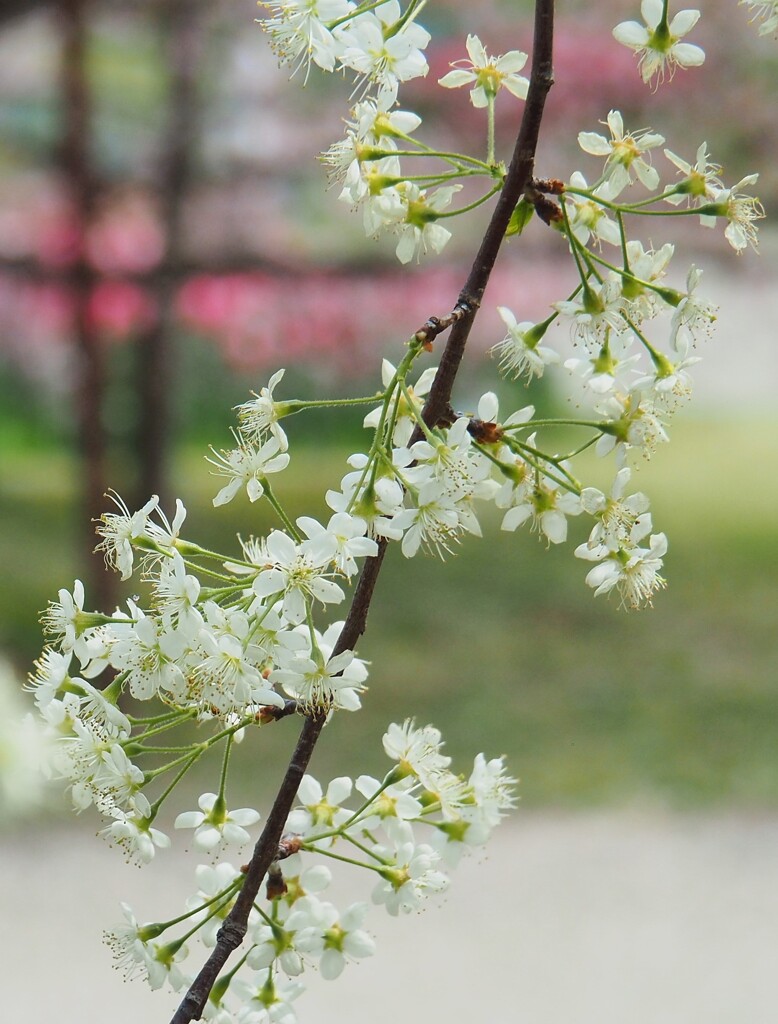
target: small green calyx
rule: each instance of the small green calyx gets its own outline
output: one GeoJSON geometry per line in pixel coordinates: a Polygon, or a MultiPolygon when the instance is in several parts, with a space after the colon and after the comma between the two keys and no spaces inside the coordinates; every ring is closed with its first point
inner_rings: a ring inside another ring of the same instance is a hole
{"type": "Polygon", "coordinates": [[[231,979],[230,974],[225,977],[218,979],[211,990],[209,1000],[218,1007],[221,1003],[228,990],[231,979]]]}
{"type": "MultiPolygon", "coordinates": [[[[359,162],[367,162],[382,159],[387,155],[386,150],[373,146],[362,143],[355,143],[355,153],[356,157],[359,162]]],[[[390,134],[389,132],[384,134],[390,134]]]]}
{"type": "Polygon", "coordinates": [[[619,548],[612,556],[622,567],[626,567],[630,560],[630,554],[623,548],[619,548]]]}
{"type": "Polygon", "coordinates": [[[729,206],[727,202],[720,202],[718,203],[708,203],[698,207],[695,211],[701,216],[728,217],[729,213],[729,206]]]}
{"type": "Polygon", "coordinates": [[[671,306],[675,308],[687,297],[685,293],[680,292],[674,289],[667,287],[661,287],[656,289],[657,294],[667,303],[671,306]]]}
{"type": "Polygon", "coordinates": [[[555,500],[552,494],[538,487],[533,493],[531,499],[537,515],[540,515],[545,512],[553,510],[555,506],[555,500]]]}
{"type": "Polygon", "coordinates": [[[433,210],[422,200],[410,200],[408,205],[405,222],[418,228],[423,229],[426,225],[439,219],[439,214],[433,210]]]}
{"type": "Polygon", "coordinates": [[[80,636],[88,629],[112,622],[113,618],[97,612],[76,611],[73,620],[76,636],[80,636]]]}
{"type": "Polygon", "coordinates": [[[375,493],[375,489],[373,485],[369,484],[361,495],[359,499],[354,506],[353,510],[353,514],[357,517],[361,518],[367,522],[371,522],[379,512],[375,493]]]}
{"type": "Polygon", "coordinates": [[[217,827],[224,825],[227,820],[227,806],[224,796],[220,794],[215,801],[212,808],[206,817],[207,821],[217,827]]]}
{"type": "Polygon", "coordinates": [[[398,184],[403,180],[395,177],[380,174],[376,172],[369,172],[364,175],[371,196],[377,196],[387,189],[398,184]]]}
{"type": "Polygon", "coordinates": [[[595,373],[613,375],[617,366],[617,362],[613,357],[607,345],[603,345],[597,357],[592,362],[595,373]]]}
{"type": "Polygon", "coordinates": [[[414,774],[413,770],[407,761],[400,760],[397,764],[386,776],[384,782],[387,785],[393,785],[414,774]]]}
{"type": "MultiPolygon", "coordinates": [[[[394,128],[388,114],[384,112],[379,112],[376,116],[371,129],[372,133],[379,139],[383,137],[398,138],[406,138],[405,134],[394,128]]],[[[364,150],[372,147],[364,146],[364,150]]],[[[359,152],[362,147],[357,147],[359,152]]]]}
{"type": "Polygon", "coordinates": [[[142,926],[137,929],[137,937],[143,944],[156,938],[164,932],[166,928],[165,924],[157,923],[150,923],[142,926]]]}
{"type": "Polygon", "coordinates": [[[184,938],[180,938],[158,948],[156,958],[159,961],[169,967],[173,964],[175,957],[184,945],[184,938]]]}
{"type": "Polygon", "coordinates": [[[643,283],[632,275],[624,272],[621,276],[621,288],[622,296],[629,300],[638,298],[646,291],[643,283]]]}
{"type": "Polygon", "coordinates": [[[670,32],[667,23],[663,20],[655,29],[650,38],[648,45],[650,48],[662,53],[666,53],[677,40],[670,32]]]}
{"type": "Polygon", "coordinates": [[[407,869],[403,868],[390,868],[386,867],[379,869],[378,873],[390,884],[395,891],[399,891],[406,882],[410,881],[410,875],[407,869]]]}
{"type": "Polygon", "coordinates": [[[605,308],[604,304],[600,296],[596,293],[587,285],[585,285],[583,296],[583,307],[586,313],[593,315],[597,315],[603,313],[605,308]]]}
{"type": "Polygon", "coordinates": [[[630,421],[628,417],[622,417],[621,419],[604,422],[598,425],[601,432],[614,437],[621,442],[626,442],[630,421]]]}
{"type": "Polygon", "coordinates": [[[344,944],[347,933],[337,924],[323,932],[324,938],[324,946],[328,949],[334,949],[340,952],[343,951],[344,944]]]}
{"type": "Polygon", "coordinates": [[[549,325],[548,320],[536,324],[529,328],[524,334],[523,339],[527,349],[534,350],[545,335],[549,325]]]}
{"type": "Polygon", "coordinates": [[[281,419],[288,416],[293,415],[307,408],[308,403],[300,400],[290,400],[286,401],[273,402],[273,411],[276,419],[281,419]]]}
{"type": "Polygon", "coordinates": [[[498,71],[496,67],[490,65],[477,71],[477,85],[481,87],[487,96],[492,98],[496,97],[501,85],[502,81],[505,76],[502,72],[498,71]]]}
{"type": "Polygon", "coordinates": [[[675,372],[675,365],[661,353],[656,353],[653,358],[657,379],[663,379],[672,376],[675,372]]]}
{"type": "Polygon", "coordinates": [[[523,463],[519,465],[506,463],[500,463],[499,467],[501,474],[511,481],[515,486],[524,482],[528,474],[528,470],[527,465],[523,463]]]}
{"type": "Polygon", "coordinates": [[[696,197],[706,196],[707,192],[707,182],[704,174],[693,170],[688,177],[679,182],[673,189],[671,194],[689,195],[696,197]]]}
{"type": "Polygon", "coordinates": [[[452,842],[464,842],[467,833],[470,828],[470,823],[461,819],[449,822],[442,822],[438,824],[438,830],[447,836],[452,842]]]}

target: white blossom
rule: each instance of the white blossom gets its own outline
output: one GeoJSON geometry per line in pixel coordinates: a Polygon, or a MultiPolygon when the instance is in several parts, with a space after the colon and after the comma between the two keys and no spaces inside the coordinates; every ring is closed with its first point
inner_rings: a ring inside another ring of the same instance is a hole
{"type": "Polygon", "coordinates": [[[426,76],[429,67],[423,53],[431,38],[426,30],[411,18],[398,27],[401,12],[398,0],[389,0],[380,5],[372,12],[363,13],[349,23],[348,27],[339,31],[338,37],[343,49],[339,56],[341,66],[351,69],[364,76],[371,83],[389,90],[396,89],[397,85],[413,78],[426,76]]]}
{"type": "Polygon", "coordinates": [[[123,500],[114,492],[109,492],[108,496],[119,509],[119,513],[103,513],[96,531],[103,539],[96,549],[104,551],[106,566],[120,572],[123,581],[131,577],[134,558],[133,543],[144,536],[146,532],[150,513],[158,507],[159,499],[156,495],[152,496],[140,510],[131,514],[123,500]]]}
{"type": "Polygon", "coordinates": [[[439,84],[446,88],[456,88],[466,85],[473,85],[469,96],[474,107],[482,108],[487,106],[490,99],[494,99],[501,88],[505,88],[513,95],[521,99],[526,99],[530,80],[517,74],[525,65],[528,58],[527,54],[518,50],[512,50],[497,58],[490,58],[478,36],[472,34],[467,37],[466,44],[469,60],[456,61],[451,65],[454,69],[439,80],[439,84]]]}
{"type": "Polygon", "coordinates": [[[592,235],[597,242],[605,241],[612,245],[618,246],[622,240],[617,223],[609,217],[606,208],[597,201],[597,196],[610,201],[611,195],[610,185],[607,181],[590,190],[586,180],[580,172],[576,171],[570,176],[569,187],[577,189],[591,191],[591,196],[584,196],[568,191],[564,194],[572,234],[581,245],[586,245],[592,235]]]}
{"type": "Polygon", "coordinates": [[[644,157],[649,150],[664,143],[664,137],[648,130],[625,134],[622,116],[619,111],[611,110],[607,118],[607,124],[612,138],[607,139],[598,133],[580,132],[578,136],[579,145],[585,152],[606,158],[604,178],[608,183],[611,198],[618,196],[632,181],[632,169],[643,185],[650,190],[655,189],[659,183],[659,174],[644,157]]]}
{"type": "Polygon", "coordinates": [[[364,903],[352,903],[341,915],[332,903],[317,902],[311,914],[311,923],[298,929],[295,939],[296,946],[301,952],[311,954],[319,960],[319,970],[324,980],[333,980],[339,977],[348,961],[361,959],[372,955],[375,951],[375,942],[368,933],[361,928],[368,911],[368,905],[364,903]]]}
{"type": "Polygon", "coordinates": [[[296,520],[298,526],[308,539],[301,544],[301,549],[312,556],[314,563],[322,564],[327,561],[332,562],[338,571],[350,578],[359,570],[356,559],[374,556],[378,553],[378,545],[373,539],[366,537],[367,523],[359,517],[342,512],[338,512],[330,518],[326,528],[310,517],[301,517],[296,520]]]}
{"type": "Polygon", "coordinates": [[[614,551],[604,545],[594,548],[582,543],[575,551],[576,556],[587,560],[600,562],[587,574],[586,583],[595,590],[596,597],[616,589],[621,596],[623,605],[632,608],[637,608],[645,604],[651,604],[651,598],[655,590],[662,588],[667,584],[660,573],[667,548],[667,539],[663,533],[651,535],[648,548],[623,546],[614,551]]]}
{"type": "Polygon", "coordinates": [[[128,812],[117,807],[110,810],[109,815],[115,820],[99,832],[110,842],[114,842],[123,848],[128,860],[146,864],[150,863],[153,859],[157,848],[163,849],[170,847],[170,838],[159,830],[151,826],[148,817],[151,808],[143,794],[138,793],[130,800],[128,812]]]}
{"type": "Polygon", "coordinates": [[[372,894],[373,903],[385,906],[390,915],[397,916],[400,912],[407,913],[418,908],[424,898],[431,894],[444,891],[449,883],[448,877],[437,868],[441,856],[428,844],[414,845],[411,841],[399,845],[395,855],[395,866],[383,868],[379,871],[382,880],[377,884],[372,894]]]}
{"type": "Polygon", "coordinates": [[[587,542],[589,549],[604,545],[611,550],[615,550],[627,541],[638,542],[651,531],[651,518],[648,512],[649,500],[646,495],[638,491],[624,498],[624,493],[631,476],[631,469],[624,467],[617,472],[609,497],[595,487],[585,487],[581,493],[581,503],[584,511],[598,519],[587,542]]]}
{"type": "Polygon", "coordinates": [[[616,40],[632,49],[639,56],[639,66],[644,83],[648,83],[657,74],[657,81],[662,81],[667,70],[672,78],[676,66],[684,68],[701,66],[706,55],[699,46],[680,41],[698,22],[700,12],[696,10],[682,10],[675,15],[668,25],[662,22],[663,0],[642,0],[641,12],[645,25],[632,21],[619,23],[613,30],[613,35],[616,40]]]}
{"type": "Polygon", "coordinates": [[[243,845],[251,839],[246,827],[256,824],[260,818],[259,812],[252,808],[240,808],[229,811],[223,801],[214,793],[204,793],[198,799],[199,811],[184,812],[178,815],[173,826],[177,829],[194,828],[194,842],[198,849],[208,852],[212,851],[223,845],[243,845]]]}
{"type": "Polygon", "coordinates": [[[278,422],[284,410],[283,404],[275,401],[273,397],[273,391],[283,378],[286,370],[280,369],[271,376],[267,387],[263,387],[258,394],[253,392],[253,399],[238,406],[237,407],[241,435],[253,444],[261,445],[269,433],[278,441],[279,451],[284,452],[288,449],[288,441],[285,433],[278,422]]]}
{"type": "Polygon", "coordinates": [[[284,619],[293,624],[298,624],[305,618],[307,604],[314,599],[324,604],[341,602],[345,596],[343,590],[327,576],[326,567],[329,561],[328,557],[314,559],[311,554],[281,531],[271,531],[264,544],[265,562],[266,567],[259,572],[253,583],[253,591],[261,598],[276,596],[282,598],[284,619]]]}
{"type": "Polygon", "coordinates": [[[750,174],[728,189],[715,190],[711,202],[700,209],[700,221],[706,226],[714,226],[717,218],[724,217],[728,222],[725,231],[725,236],[734,250],[740,252],[749,245],[758,252],[757,228],[754,222],[765,217],[765,211],[759,199],[738,190],[756,183],[758,174],[750,174]]]}
{"type": "Polygon", "coordinates": [[[346,15],[355,7],[349,0],[259,0],[259,5],[268,9],[271,16],[259,22],[261,26],[270,36],[271,45],[283,63],[291,64],[295,62],[309,68],[312,61],[325,71],[333,71],[340,48],[328,25],[346,15]]]}
{"type": "Polygon", "coordinates": [[[257,448],[239,433],[235,435],[239,446],[231,451],[217,451],[212,448],[214,458],[207,459],[215,468],[215,474],[227,477],[229,482],[220,490],[213,500],[214,507],[229,503],[244,484],[250,501],[254,502],[264,494],[264,484],[266,476],[272,473],[281,471],[288,466],[290,458],[287,452],[281,450],[281,444],[277,436],[272,436],[257,448]]]}
{"type": "Polygon", "coordinates": [[[500,368],[502,373],[515,379],[525,377],[528,385],[534,377],[541,378],[547,366],[559,361],[559,354],[551,348],[539,343],[545,332],[540,330],[540,326],[529,321],[518,322],[512,311],[508,307],[500,306],[496,308],[507,329],[506,337],[492,348],[491,352],[499,356],[500,368]]]}

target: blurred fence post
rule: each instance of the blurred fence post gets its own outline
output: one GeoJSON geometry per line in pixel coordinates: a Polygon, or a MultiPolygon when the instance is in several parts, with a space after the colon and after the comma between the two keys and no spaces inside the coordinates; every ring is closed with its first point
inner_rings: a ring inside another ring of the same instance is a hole
{"type": "Polygon", "coordinates": [[[160,150],[159,185],[160,216],[165,238],[164,256],[154,275],[153,286],[156,309],[154,321],[138,340],[136,389],[139,399],[139,420],[136,433],[136,447],[138,462],[138,504],[145,502],[151,494],[159,494],[164,507],[170,504],[169,457],[174,368],[175,295],[182,258],[182,232],[187,193],[192,179],[199,107],[197,89],[197,76],[201,52],[203,7],[199,0],[169,0],[151,15],[158,20],[169,67],[169,102],[166,134],[160,150]]]}
{"type": "Polygon", "coordinates": [[[83,475],[81,495],[83,532],[81,541],[89,588],[96,606],[110,607],[113,602],[114,579],[104,568],[101,558],[93,553],[95,539],[93,522],[104,510],[106,441],[103,420],[103,399],[105,387],[104,357],[98,334],[90,316],[90,298],[95,281],[95,273],[87,258],[86,245],[87,232],[94,213],[97,183],[90,150],[92,105],[87,70],[87,0],[58,0],[62,37],[62,61],[61,74],[63,129],[61,149],[61,164],[69,201],[74,233],[74,251],[68,279],[73,305],[74,332],[77,355],[76,368],[75,414],[77,422],[77,441],[83,475]]]}

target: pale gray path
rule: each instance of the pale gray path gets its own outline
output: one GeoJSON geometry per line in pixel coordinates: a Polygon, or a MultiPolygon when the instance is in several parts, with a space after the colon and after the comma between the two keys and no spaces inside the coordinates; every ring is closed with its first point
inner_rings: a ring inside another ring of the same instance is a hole
{"type": "MultiPolygon", "coordinates": [[[[311,990],[297,1005],[301,1024],[429,1024],[433,1022],[508,1024],[776,1024],[778,1015],[778,816],[678,816],[614,814],[553,815],[521,813],[497,835],[487,854],[462,863],[443,905],[396,921],[375,910],[369,919],[380,952],[330,984],[310,976],[311,990]]],[[[191,865],[170,852],[142,871],[126,867],[121,858],[83,829],[0,840],[2,864],[0,970],[3,992],[2,1020],[32,1024],[166,1024],[175,999],[167,994],[149,994],[140,983],[125,984],[112,972],[100,929],[118,920],[117,902],[126,898],[144,919],[173,913],[191,886],[191,865]]]]}

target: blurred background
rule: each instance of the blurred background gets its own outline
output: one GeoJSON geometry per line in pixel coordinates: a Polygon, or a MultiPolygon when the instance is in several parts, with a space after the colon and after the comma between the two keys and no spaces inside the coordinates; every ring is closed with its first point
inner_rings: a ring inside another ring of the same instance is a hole
{"type": "MultiPolygon", "coordinates": [[[[239,499],[214,514],[210,503],[218,487],[203,460],[209,445],[229,447],[230,410],[284,366],[283,395],[370,393],[378,384],[381,355],[399,358],[404,340],[429,316],[452,308],[488,212],[459,223],[442,257],[401,269],[391,239],[365,240],[360,220],[330,191],[316,155],[341,136],[349,87],[334,76],[292,81],[276,64],[248,0],[128,0],[120,6],[98,0],[5,0],[0,12],[0,638],[9,708],[22,703],[17,685],[42,647],[37,615],[59,588],[84,578],[91,608],[130,597],[95,557],[91,520],[105,510],[109,486],[135,507],[157,492],[168,510],[179,495],[189,510],[186,534],[210,547],[233,551],[236,533],[259,533],[271,525],[266,509],[239,499]]],[[[668,586],[648,612],[627,614],[583,585],[587,566],[571,556],[587,526],[574,523],[570,544],[549,550],[528,532],[503,536],[487,516],[488,543],[469,542],[445,564],[390,551],[360,653],[373,664],[359,724],[344,714],[330,726],[312,767],[317,775],[383,771],[380,738],[387,722],[411,715],[439,726],[463,768],[476,752],[504,753],[521,781],[521,808],[530,821],[590,823],[608,851],[619,841],[596,823],[618,810],[629,843],[636,813],[658,821],[667,812],[771,822],[778,803],[778,633],[776,391],[778,380],[778,237],[767,219],[760,231],[761,253],[734,254],[722,236],[688,219],[644,242],[676,241],[677,288],[691,261],[705,268],[703,291],[720,305],[717,335],[698,350],[694,401],[671,425],[672,442],[636,472],[637,485],[651,495],[655,526],[669,534],[668,586]]],[[[592,180],[599,166],[576,147],[578,130],[596,131],[612,106],[622,110],[627,128],[661,130],[670,148],[691,162],[705,140],[728,185],[758,169],[760,195],[769,216],[778,199],[778,123],[775,117],[778,51],[729,0],[714,0],[691,38],[706,48],[706,64],[651,93],[639,80],[633,55],[610,38],[612,24],[638,13],[620,3],[568,3],[560,14],[553,88],[537,163],[538,175],[564,178],[577,168],[592,180]]],[[[488,291],[454,404],[468,410],[484,389],[498,389],[504,411],[526,404],[562,411],[567,400],[564,374],[532,390],[496,381],[488,349],[503,337],[494,306],[508,304],[520,320],[543,316],[573,280],[558,237],[536,223],[504,252],[488,291]]],[[[473,4],[451,0],[426,9],[421,20],[433,33],[429,76],[402,89],[403,104],[424,116],[427,142],[478,153],[484,126],[461,92],[435,86],[473,29],[473,4]]],[[[325,515],[324,491],[341,480],[345,456],[363,445],[359,414],[290,420],[291,466],[278,483],[292,514],[325,515]]],[[[479,3],[477,31],[491,53],[532,46],[529,2],[479,3]]],[[[268,731],[265,753],[246,752],[240,799],[255,799],[257,775],[271,789],[290,733],[268,731]]],[[[509,145],[518,109],[498,102],[498,138],[509,145]]],[[[21,849],[42,826],[39,818],[7,839],[21,849]]],[[[65,803],[46,802],[46,829],[65,803]]],[[[597,482],[607,484],[611,468],[591,464],[597,482]]],[[[14,740],[0,737],[0,768],[14,740]]],[[[659,155],[654,162],[668,179],[671,166],[659,155]]]]}

